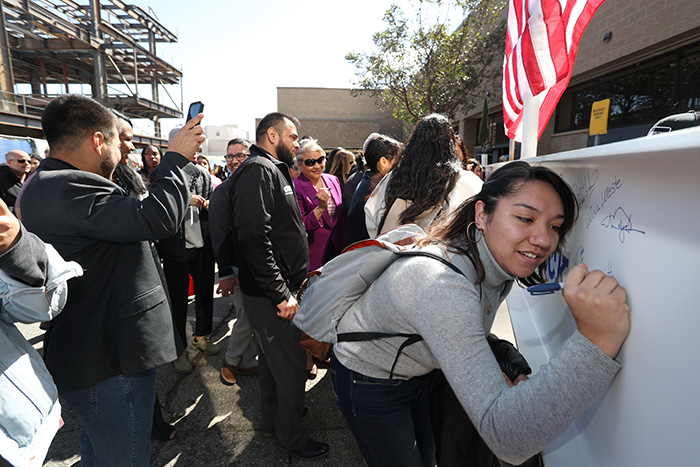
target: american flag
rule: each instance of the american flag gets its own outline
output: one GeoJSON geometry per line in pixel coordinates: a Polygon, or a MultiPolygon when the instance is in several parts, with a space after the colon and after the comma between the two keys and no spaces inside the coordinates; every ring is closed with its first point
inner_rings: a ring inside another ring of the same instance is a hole
{"type": "Polygon", "coordinates": [[[522,142],[523,101],[541,93],[537,139],[541,136],[559,100],[569,83],[580,39],[586,27],[604,0],[510,0],[503,77],[503,103],[505,131],[509,138],[522,142]]]}

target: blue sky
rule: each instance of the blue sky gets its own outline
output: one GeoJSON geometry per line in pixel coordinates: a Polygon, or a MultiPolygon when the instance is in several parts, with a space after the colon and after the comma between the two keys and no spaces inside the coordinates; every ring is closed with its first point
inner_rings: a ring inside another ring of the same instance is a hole
{"type": "MultiPolygon", "coordinates": [[[[201,100],[205,105],[205,125],[237,124],[244,129],[253,130],[255,118],[277,109],[276,87],[350,87],[354,76],[354,68],[345,62],[344,57],[348,51],[368,51],[373,47],[372,34],[385,28],[381,18],[391,4],[391,0],[356,0],[352,1],[314,0],[289,1],[273,0],[222,1],[202,0],[186,2],[167,0],[134,0],[135,4],[148,11],[149,5],[163,25],[178,35],[179,42],[173,45],[158,44],[158,55],[183,70],[182,95],[185,109],[191,101],[201,100]]],[[[163,121],[163,132],[181,121],[163,121]]],[[[179,89],[169,90],[178,105],[180,101],[179,89]]],[[[170,102],[167,95],[161,95],[161,101],[170,102]]],[[[409,6],[411,2],[398,0],[399,4],[409,6]]]]}

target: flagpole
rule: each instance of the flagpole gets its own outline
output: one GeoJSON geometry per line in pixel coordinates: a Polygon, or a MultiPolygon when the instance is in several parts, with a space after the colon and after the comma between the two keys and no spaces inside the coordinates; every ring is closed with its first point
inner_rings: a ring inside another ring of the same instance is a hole
{"type": "Polygon", "coordinates": [[[531,98],[526,99],[523,103],[522,132],[521,158],[537,157],[539,113],[540,94],[531,98]]]}
{"type": "Polygon", "coordinates": [[[510,139],[509,142],[509,161],[511,161],[515,160],[515,141],[514,139],[510,139]]]}

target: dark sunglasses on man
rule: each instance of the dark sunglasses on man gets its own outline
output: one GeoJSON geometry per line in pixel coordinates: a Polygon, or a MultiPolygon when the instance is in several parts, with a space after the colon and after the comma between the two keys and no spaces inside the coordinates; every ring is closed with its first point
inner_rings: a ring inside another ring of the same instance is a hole
{"type": "Polygon", "coordinates": [[[310,167],[316,166],[314,165],[318,164],[316,163],[321,164],[325,161],[326,157],[325,155],[315,159],[307,159],[302,162],[307,166],[310,167]]]}

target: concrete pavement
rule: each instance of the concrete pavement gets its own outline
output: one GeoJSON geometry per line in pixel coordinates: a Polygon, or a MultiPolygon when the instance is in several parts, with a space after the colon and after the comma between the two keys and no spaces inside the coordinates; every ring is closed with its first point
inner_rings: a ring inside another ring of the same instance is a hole
{"type": "MultiPolygon", "coordinates": [[[[158,467],[208,467],[231,466],[272,467],[307,465],[342,467],[357,467],[366,466],[355,441],[335,402],[328,370],[320,368],[316,380],[307,382],[306,395],[306,406],[311,410],[303,422],[311,437],[330,445],[330,452],[325,458],[313,461],[302,461],[275,448],[275,438],[265,439],[259,434],[260,414],[259,386],[257,377],[242,376],[234,387],[221,384],[219,374],[235,315],[231,300],[217,295],[214,300],[214,332],[211,340],[221,348],[221,354],[213,357],[189,350],[195,371],[185,376],[176,374],[169,363],[157,369],[157,391],[166,419],[175,424],[177,435],[174,440],[166,442],[153,441],[151,465],[158,467]]],[[[80,432],[79,421],[64,403],[63,414],[65,424],[56,435],[46,459],[45,467],[76,467],[80,465],[79,442],[80,432]]],[[[503,338],[514,341],[505,302],[498,310],[493,332],[503,338]]],[[[37,325],[18,325],[21,331],[37,349],[41,350],[43,333],[37,325]]],[[[194,320],[194,304],[190,303],[188,313],[188,332],[194,320]]]]}
{"type": "MultiPolygon", "coordinates": [[[[214,303],[214,332],[211,340],[223,349],[220,355],[212,357],[190,350],[195,370],[192,374],[183,376],[175,373],[169,363],[157,369],[157,390],[163,409],[165,418],[175,424],[178,433],[174,440],[166,442],[153,441],[151,465],[159,467],[185,466],[189,467],[244,466],[277,467],[313,464],[320,466],[356,467],[365,465],[355,441],[335,403],[330,380],[330,373],[325,369],[320,369],[317,378],[307,383],[306,406],[311,410],[303,422],[311,437],[330,445],[330,453],[325,458],[313,461],[302,461],[275,448],[275,438],[267,439],[259,435],[260,413],[258,377],[242,376],[235,386],[226,386],[220,382],[219,374],[235,313],[230,298],[216,297],[214,303]]],[[[80,430],[78,419],[64,403],[63,414],[65,425],[58,431],[47,456],[45,466],[54,467],[80,466],[79,442],[80,430]]],[[[21,326],[22,332],[37,348],[41,348],[42,332],[37,325],[21,326]]],[[[188,327],[194,319],[194,305],[189,303],[188,327]]]]}

